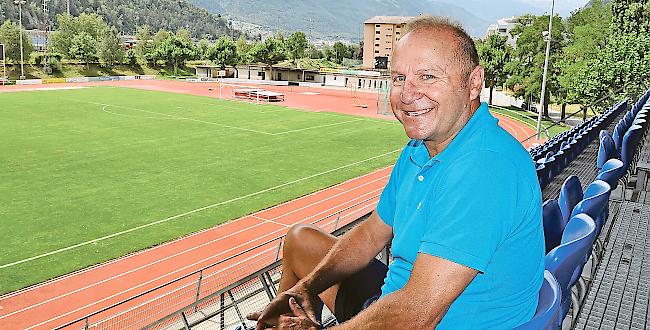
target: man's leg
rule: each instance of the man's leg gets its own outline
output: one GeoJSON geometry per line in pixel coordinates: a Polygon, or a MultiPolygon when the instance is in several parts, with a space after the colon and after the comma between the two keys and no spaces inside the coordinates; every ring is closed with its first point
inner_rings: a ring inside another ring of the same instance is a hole
{"type": "MultiPolygon", "coordinates": [[[[337,241],[336,237],[312,225],[295,225],[288,232],[284,242],[283,250],[282,273],[281,279],[279,285],[279,291],[282,292],[292,287],[302,278],[311,272],[325,256],[337,241]]],[[[318,295],[331,311],[334,311],[334,306],[339,285],[337,284],[318,295]]],[[[319,315],[322,306],[315,306],[319,315]]]]}
{"type": "MultiPolygon", "coordinates": [[[[280,293],[292,287],[302,278],[309,274],[320,262],[326,255],[338,239],[334,236],[312,225],[296,225],[291,228],[285,239],[283,250],[282,275],[279,288],[280,293]]],[[[366,300],[380,293],[388,267],[377,260],[373,260],[367,267],[342,282],[331,287],[318,295],[324,304],[334,313],[340,322],[346,321],[361,310],[366,300]]],[[[322,306],[315,306],[319,319],[322,306]]]]}

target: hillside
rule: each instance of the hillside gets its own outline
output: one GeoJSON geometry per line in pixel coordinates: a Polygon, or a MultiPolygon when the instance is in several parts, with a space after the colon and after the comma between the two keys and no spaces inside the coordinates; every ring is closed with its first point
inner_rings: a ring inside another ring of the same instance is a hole
{"type": "Polygon", "coordinates": [[[414,16],[423,13],[452,17],[461,22],[473,37],[482,37],[491,22],[483,19],[456,5],[439,1],[383,0],[331,1],[309,0],[293,0],[277,1],[255,0],[244,1],[238,0],[190,0],[191,2],[212,12],[231,17],[238,20],[259,24],[273,31],[277,28],[289,32],[300,30],[307,33],[311,30],[314,37],[333,39],[338,37],[355,40],[362,31],[362,22],[373,16],[380,15],[414,16]]]}
{"type": "MultiPolygon", "coordinates": [[[[152,32],[162,28],[173,31],[186,26],[194,37],[200,37],[207,34],[216,37],[227,34],[238,35],[229,29],[227,21],[217,15],[209,13],[204,9],[195,6],[188,2],[175,0],[70,0],[71,15],[77,15],[84,12],[101,14],[108,24],[114,26],[123,33],[132,35],[138,26],[150,25],[152,32]]],[[[42,28],[43,20],[43,13],[41,7],[41,1],[30,0],[23,7],[23,23],[27,29],[42,28]]],[[[18,7],[13,4],[13,0],[0,0],[0,24],[8,19],[18,22],[18,7]]],[[[55,14],[66,13],[66,0],[49,0],[50,22],[55,23],[55,14]]]]}

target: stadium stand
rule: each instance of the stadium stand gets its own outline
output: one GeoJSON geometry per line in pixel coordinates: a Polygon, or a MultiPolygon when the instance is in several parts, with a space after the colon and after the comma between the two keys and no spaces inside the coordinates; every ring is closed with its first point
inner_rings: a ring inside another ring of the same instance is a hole
{"type": "MultiPolygon", "coordinates": [[[[649,90],[628,110],[628,100],[622,100],[606,111],[530,150],[532,160],[536,163],[539,181],[545,201],[543,212],[547,251],[545,279],[539,294],[540,300],[534,318],[518,329],[591,329],[606,328],[647,329],[650,301],[650,250],[647,243],[650,238],[650,187],[648,183],[650,168],[650,140],[647,121],[649,90]]],[[[97,312],[58,328],[83,325],[87,328],[110,328],[182,329],[199,328],[228,329],[249,329],[253,324],[243,318],[247,313],[260,310],[276,295],[280,272],[279,246],[276,242],[259,248],[265,253],[271,254],[268,264],[225,286],[217,286],[210,293],[201,291],[202,270],[198,285],[194,282],[181,285],[174,281],[158,287],[177,286],[173,291],[166,290],[163,296],[173,296],[188,288],[193,293],[191,301],[172,311],[168,308],[153,315],[144,322],[134,322],[133,318],[148,316],[172,298],[157,297],[129,307],[135,298],[112,305],[121,312],[106,318],[97,318],[103,311],[97,312]]],[[[366,209],[363,216],[332,232],[339,236],[365,218],[371,209],[366,209]]],[[[386,263],[390,262],[390,245],[377,258],[386,263]]],[[[336,324],[333,315],[324,311],[324,325],[336,324]]]]}

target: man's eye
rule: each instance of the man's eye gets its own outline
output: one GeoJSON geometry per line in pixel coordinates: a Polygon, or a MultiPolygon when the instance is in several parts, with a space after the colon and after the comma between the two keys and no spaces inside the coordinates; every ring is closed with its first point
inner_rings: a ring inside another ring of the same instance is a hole
{"type": "Polygon", "coordinates": [[[430,74],[423,74],[422,76],[422,80],[430,80],[435,78],[435,76],[430,74]]]}
{"type": "Polygon", "coordinates": [[[393,82],[396,83],[403,83],[405,80],[405,76],[396,76],[394,77],[393,78],[393,82]]]}

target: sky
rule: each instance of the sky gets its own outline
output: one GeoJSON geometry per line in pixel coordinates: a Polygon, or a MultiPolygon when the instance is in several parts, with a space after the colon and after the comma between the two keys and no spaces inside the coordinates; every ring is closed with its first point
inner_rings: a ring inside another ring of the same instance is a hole
{"type": "MultiPolygon", "coordinates": [[[[559,13],[562,17],[567,17],[571,11],[582,7],[590,1],[587,0],[555,0],[555,11],[559,13]]],[[[548,8],[548,11],[550,11],[552,0],[518,0],[536,7],[543,8],[548,8]]]]}

